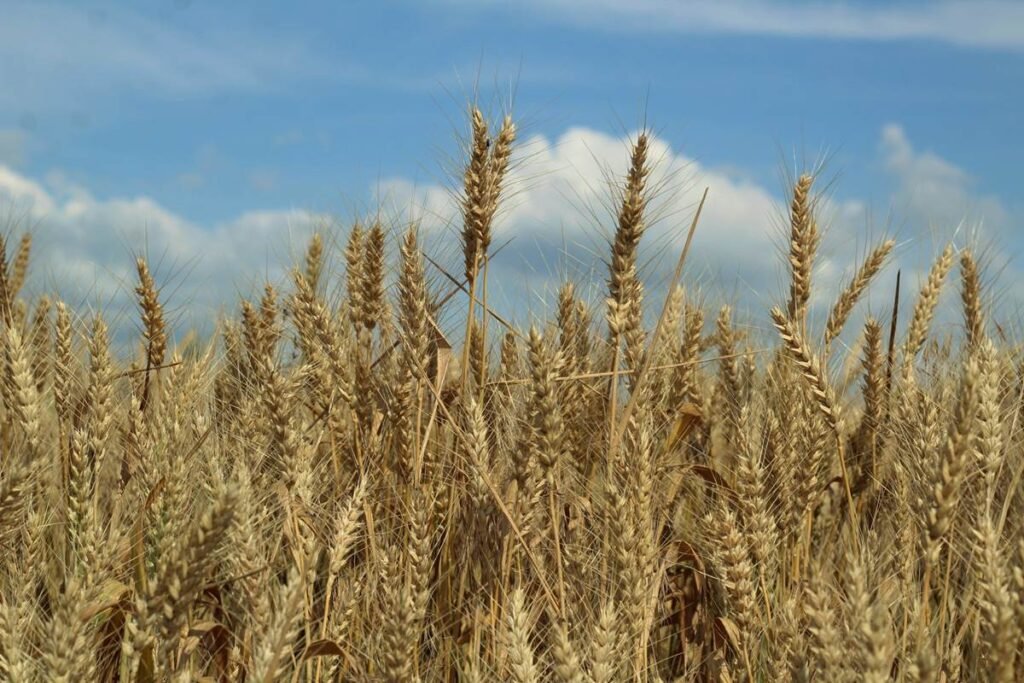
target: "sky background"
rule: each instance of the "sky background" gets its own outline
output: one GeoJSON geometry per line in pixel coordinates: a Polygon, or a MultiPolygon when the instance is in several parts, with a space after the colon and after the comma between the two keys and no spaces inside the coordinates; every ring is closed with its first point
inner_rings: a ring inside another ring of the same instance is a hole
{"type": "Polygon", "coordinates": [[[493,270],[505,308],[522,313],[543,303],[562,276],[600,282],[611,221],[608,179],[624,174],[629,138],[646,122],[657,135],[659,198],[645,253],[647,274],[655,284],[672,265],[701,189],[711,188],[688,279],[715,297],[758,311],[777,301],[783,283],[779,253],[787,178],[819,163],[828,192],[821,219],[830,226],[819,268],[820,296],[826,300],[872,243],[888,234],[898,239],[897,264],[914,279],[948,239],[978,246],[987,258],[990,294],[1003,303],[1020,300],[1022,191],[1019,160],[1024,156],[1024,3],[995,0],[950,1],[578,0],[244,3],[191,0],[35,2],[4,1],[0,26],[0,216],[37,232],[35,290],[59,292],[75,304],[130,307],[133,253],[148,252],[186,324],[194,324],[267,278],[278,279],[315,224],[349,221],[380,206],[396,225],[412,216],[422,220],[433,253],[455,265],[452,189],[466,127],[466,103],[476,97],[494,118],[510,107],[522,130],[516,167],[496,242],[514,237],[493,270]]]}

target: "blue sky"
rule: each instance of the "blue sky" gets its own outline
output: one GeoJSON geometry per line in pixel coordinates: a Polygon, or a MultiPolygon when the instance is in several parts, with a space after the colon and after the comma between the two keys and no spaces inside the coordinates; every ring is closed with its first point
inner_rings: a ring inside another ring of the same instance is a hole
{"type": "Polygon", "coordinates": [[[552,241],[583,242],[578,271],[594,260],[602,226],[579,213],[601,204],[602,171],[622,172],[625,139],[646,119],[659,136],[678,196],[667,222],[681,225],[700,185],[711,185],[709,223],[700,241],[703,271],[761,299],[771,271],[762,264],[783,190],[781,178],[801,163],[825,160],[835,225],[832,250],[823,264],[823,281],[834,281],[887,225],[901,241],[900,258],[917,265],[965,219],[962,241],[984,219],[983,240],[1000,240],[999,258],[1016,257],[1023,243],[1012,228],[1024,212],[1019,167],[1024,150],[1020,121],[1024,105],[1024,3],[994,0],[873,2],[606,0],[245,3],[176,0],[56,3],[7,1],[0,26],[0,200],[37,225],[49,282],[73,280],[97,296],[117,297],[131,264],[126,255],[141,237],[216,293],[188,294],[211,305],[244,286],[221,275],[282,256],[261,243],[295,241],[321,213],[349,216],[372,207],[381,194],[394,204],[427,201],[439,215],[464,123],[465,102],[476,93],[495,115],[512,101],[524,140],[519,202],[507,217],[506,233],[521,235],[510,270],[549,276],[552,241]]]}

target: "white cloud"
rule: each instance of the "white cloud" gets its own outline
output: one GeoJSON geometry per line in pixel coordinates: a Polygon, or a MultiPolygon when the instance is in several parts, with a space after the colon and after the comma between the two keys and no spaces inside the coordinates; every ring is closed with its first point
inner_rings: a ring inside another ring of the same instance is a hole
{"type": "MultiPolygon", "coordinates": [[[[546,289],[557,276],[605,278],[603,264],[615,223],[612,182],[618,182],[629,163],[628,141],[588,128],[571,128],[554,141],[538,135],[522,142],[509,179],[506,208],[499,214],[494,231],[495,245],[515,236],[518,247],[495,260],[494,268],[519,271],[532,277],[528,284],[531,289],[546,289]],[[566,264],[562,243],[578,262],[566,264]]],[[[665,141],[654,137],[650,155],[655,167],[648,184],[652,188],[651,223],[640,250],[646,275],[656,282],[672,270],[703,187],[710,191],[691,252],[691,271],[732,284],[739,278],[759,296],[772,296],[763,289],[770,284],[778,267],[777,248],[779,233],[773,220],[779,215],[779,201],[767,189],[729,170],[708,167],[671,149],[665,141]]],[[[382,194],[399,207],[414,201],[420,208],[418,212],[427,227],[453,224],[458,211],[450,192],[438,186],[416,187],[405,179],[390,179],[382,184],[382,194]]],[[[523,294],[520,286],[508,294],[511,298],[523,294]]]]}
{"type": "Polygon", "coordinates": [[[48,213],[53,210],[53,202],[49,194],[40,184],[20,175],[8,167],[0,165],[0,196],[4,196],[19,205],[23,205],[39,213],[48,213]]]}
{"type": "MultiPolygon", "coordinates": [[[[505,291],[505,306],[521,309],[528,292],[541,292],[547,301],[561,277],[593,278],[599,298],[609,237],[614,226],[608,179],[620,179],[628,164],[628,141],[587,128],[571,128],[554,140],[537,135],[521,144],[516,170],[510,175],[508,204],[495,225],[495,245],[514,235],[518,245],[496,259],[492,271],[505,291]],[[562,243],[579,261],[567,265],[562,243]]],[[[709,187],[709,195],[690,255],[688,271],[700,283],[726,297],[734,296],[758,314],[784,294],[785,198],[732,168],[708,166],[672,149],[663,140],[655,139],[651,156],[657,163],[650,185],[659,189],[651,210],[657,219],[641,245],[648,281],[654,285],[672,270],[701,191],[709,187]]],[[[875,312],[889,307],[896,267],[903,268],[905,292],[914,288],[914,277],[926,269],[943,244],[961,223],[984,220],[987,226],[1009,226],[1011,213],[998,198],[978,193],[968,172],[935,154],[914,149],[901,127],[892,125],[880,131],[880,159],[891,179],[892,193],[885,199],[891,206],[895,236],[901,244],[869,305],[875,312]]],[[[867,202],[856,198],[828,196],[820,205],[820,218],[826,232],[815,275],[815,303],[826,307],[869,249],[885,236],[885,228],[874,227],[867,202]]],[[[457,225],[458,209],[449,190],[436,185],[416,186],[404,179],[391,179],[382,184],[382,194],[398,207],[415,202],[426,227],[457,225]]],[[[453,252],[451,229],[444,232],[448,252],[453,252]]]]}
{"type": "Polygon", "coordinates": [[[168,288],[168,304],[181,315],[183,330],[194,324],[206,329],[221,308],[234,305],[240,294],[248,295],[267,278],[279,284],[316,225],[322,224],[328,217],[297,210],[250,211],[228,221],[209,226],[200,226],[146,197],[99,199],[55,173],[42,183],[23,176],[9,168],[0,165],[0,205],[15,229],[31,226],[34,239],[30,287],[38,293],[56,291],[74,306],[104,306],[125,314],[131,309],[135,254],[145,253],[168,288]]]}
{"type": "MultiPolygon", "coordinates": [[[[694,33],[726,33],[847,39],[886,40],[923,39],[958,45],[1014,50],[1024,50],[1024,5],[1014,0],[939,0],[920,2],[855,3],[850,1],[700,0],[527,0],[516,5],[518,13],[526,4],[537,14],[565,24],[592,26],[613,30],[694,33]]],[[[465,4],[465,0],[441,0],[448,3],[465,4]]]]}
{"type": "MultiPolygon", "coordinates": [[[[291,210],[251,211],[215,225],[199,225],[146,197],[99,198],[56,171],[37,181],[0,164],[0,207],[10,208],[9,214],[33,225],[37,236],[33,286],[38,291],[56,290],[76,305],[109,305],[130,311],[134,253],[145,252],[174,289],[170,302],[184,316],[183,326],[206,323],[224,306],[233,306],[239,294],[249,294],[266,279],[281,281],[289,264],[296,262],[313,227],[329,220],[326,216],[291,210]]],[[[628,163],[628,141],[588,128],[570,128],[555,140],[538,135],[524,141],[513,163],[507,203],[495,226],[495,246],[514,236],[515,243],[493,262],[492,298],[504,311],[524,314],[536,306],[537,293],[548,299],[559,279],[566,276],[592,283],[595,301],[600,299],[609,237],[615,222],[608,181],[621,178],[628,163]]],[[[701,191],[708,186],[709,196],[690,257],[688,276],[737,298],[758,314],[783,294],[784,198],[738,172],[700,163],[654,138],[651,155],[656,167],[649,184],[655,189],[652,224],[641,246],[644,273],[653,290],[673,267],[701,191]]],[[[901,248],[899,255],[908,287],[963,218],[986,218],[993,226],[1009,225],[1012,213],[994,197],[977,193],[966,171],[935,154],[914,149],[903,130],[893,124],[881,131],[880,156],[889,174],[901,248]],[[942,229],[938,241],[918,239],[932,224],[942,229]]],[[[452,231],[458,224],[458,209],[451,191],[440,186],[393,178],[374,186],[388,214],[400,218],[418,217],[424,225],[431,250],[459,272],[461,261],[452,231]]],[[[822,205],[823,220],[829,227],[817,273],[819,303],[827,303],[867,248],[883,235],[871,232],[864,201],[836,197],[822,205]]],[[[892,275],[879,283],[878,309],[887,307],[892,275]]]]}

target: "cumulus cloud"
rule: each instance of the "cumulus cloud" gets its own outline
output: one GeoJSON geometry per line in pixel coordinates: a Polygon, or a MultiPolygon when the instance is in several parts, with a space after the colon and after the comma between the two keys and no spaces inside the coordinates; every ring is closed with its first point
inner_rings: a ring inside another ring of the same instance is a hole
{"type": "MultiPolygon", "coordinates": [[[[562,276],[599,283],[606,274],[604,263],[615,223],[615,187],[629,164],[629,140],[579,126],[567,130],[555,140],[536,135],[522,143],[509,178],[507,203],[494,228],[496,245],[513,236],[516,244],[494,261],[495,270],[525,277],[505,279],[518,284],[507,293],[511,306],[524,298],[524,289],[551,291],[562,276]]],[[[648,184],[652,188],[651,223],[640,250],[644,273],[654,289],[671,272],[684,241],[685,234],[705,186],[710,192],[691,251],[689,272],[698,274],[694,281],[723,283],[740,295],[765,300],[774,295],[778,267],[780,200],[767,189],[731,169],[710,167],[671,148],[665,141],[655,137],[650,148],[654,169],[648,184]]],[[[435,230],[452,225],[457,212],[453,193],[439,186],[415,186],[405,179],[391,179],[383,183],[384,193],[400,205],[414,202],[425,225],[435,230]]]]}
{"type": "Polygon", "coordinates": [[[131,310],[135,255],[145,253],[168,286],[169,302],[185,328],[195,325],[208,330],[211,321],[224,306],[232,305],[239,295],[248,295],[265,279],[279,283],[285,278],[285,271],[316,226],[329,222],[328,217],[298,210],[251,211],[212,226],[201,226],[145,197],[102,199],[52,173],[44,182],[28,178],[7,167],[0,166],[0,204],[7,229],[31,228],[34,237],[32,277],[29,286],[37,292],[55,292],[78,308],[102,306],[124,314],[131,310]]]}
{"type": "MultiPolygon", "coordinates": [[[[0,165],[0,203],[14,219],[33,226],[37,240],[34,288],[58,292],[77,305],[112,305],[130,311],[134,255],[144,251],[174,287],[173,298],[186,326],[206,322],[241,294],[248,295],[267,278],[281,282],[314,228],[332,223],[328,216],[293,210],[252,211],[213,225],[200,225],[146,197],[99,198],[56,172],[39,181],[0,165]]],[[[604,263],[615,222],[614,186],[628,166],[629,140],[578,126],[553,139],[538,135],[524,141],[513,161],[507,201],[495,225],[494,245],[514,240],[493,262],[491,300],[522,322],[551,299],[556,286],[566,276],[590,287],[591,300],[600,302],[606,270],[604,263]]],[[[650,156],[654,160],[652,222],[641,248],[642,273],[654,297],[674,265],[701,192],[707,186],[709,195],[687,268],[688,283],[721,292],[759,314],[784,294],[785,198],[736,171],[703,164],[654,137],[650,156]]],[[[967,171],[933,153],[916,150],[901,127],[892,124],[881,131],[880,156],[894,189],[890,200],[900,228],[899,264],[909,285],[962,220],[983,217],[994,226],[1009,226],[1012,214],[997,198],[978,193],[967,171]],[[926,240],[931,226],[945,227],[926,240]]],[[[422,223],[429,252],[460,274],[457,191],[393,177],[374,186],[385,212],[399,226],[410,218],[422,223]]],[[[882,231],[872,229],[864,201],[831,197],[821,205],[821,216],[828,229],[816,275],[818,304],[824,307],[882,231]]],[[[880,283],[877,309],[887,308],[892,273],[880,283]]]]}
{"type": "MultiPolygon", "coordinates": [[[[614,226],[613,184],[628,168],[628,140],[588,128],[571,128],[555,139],[536,136],[523,142],[510,179],[508,202],[495,227],[495,244],[514,236],[516,243],[497,258],[492,267],[502,284],[505,307],[527,309],[539,299],[549,301],[560,279],[567,276],[593,284],[594,299],[600,297],[608,239],[614,226]]],[[[688,271],[692,282],[731,297],[759,313],[784,294],[785,197],[730,168],[710,166],[671,148],[665,141],[655,138],[651,157],[657,162],[650,186],[656,189],[652,212],[655,218],[641,249],[645,277],[654,291],[672,269],[701,192],[706,186],[710,193],[691,252],[688,271]]],[[[879,155],[893,190],[886,198],[893,220],[893,234],[901,245],[868,306],[876,311],[888,308],[896,268],[902,268],[908,290],[960,224],[984,220],[986,225],[1003,228],[1011,223],[1011,212],[998,198],[978,192],[972,177],[963,169],[932,152],[916,150],[901,127],[891,124],[880,132],[879,155]]],[[[885,236],[886,226],[876,226],[864,200],[829,195],[820,203],[820,216],[826,232],[815,275],[815,303],[819,310],[827,306],[869,249],[885,236]]],[[[383,182],[384,193],[399,206],[416,205],[415,213],[428,228],[445,236],[435,244],[454,241],[458,211],[453,192],[436,185],[417,186],[402,178],[383,182]]]]}
{"type": "MultiPolygon", "coordinates": [[[[596,27],[619,31],[645,31],[691,33],[715,33],[872,40],[925,39],[956,45],[1024,51],[1024,6],[1012,0],[939,0],[928,2],[855,3],[847,1],[701,0],[527,0],[516,5],[518,13],[526,5],[537,15],[561,23],[596,27]]],[[[465,0],[441,0],[446,3],[465,4],[465,0]]]]}

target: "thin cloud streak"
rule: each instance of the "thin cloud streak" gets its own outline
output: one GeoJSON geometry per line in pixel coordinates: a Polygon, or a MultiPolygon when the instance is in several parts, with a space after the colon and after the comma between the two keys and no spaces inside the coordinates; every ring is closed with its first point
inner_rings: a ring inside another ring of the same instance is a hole
{"type": "MultiPolygon", "coordinates": [[[[900,2],[860,5],[849,2],[771,2],[765,0],[525,0],[515,10],[522,13],[524,7],[534,14],[562,24],[630,32],[712,33],[883,41],[928,40],[952,45],[1024,52],[1024,4],[1005,0],[900,2]]],[[[464,0],[438,0],[447,5],[468,5],[464,0]]],[[[486,3],[472,2],[473,7],[485,4],[496,8],[500,3],[490,0],[486,3]]]]}

